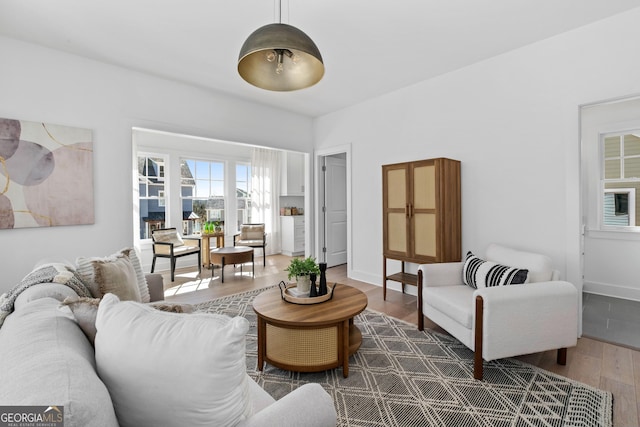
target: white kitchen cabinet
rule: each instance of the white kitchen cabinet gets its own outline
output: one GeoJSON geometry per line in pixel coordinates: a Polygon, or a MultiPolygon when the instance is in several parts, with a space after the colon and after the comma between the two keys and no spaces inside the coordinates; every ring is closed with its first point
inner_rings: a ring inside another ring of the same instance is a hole
{"type": "Polygon", "coordinates": [[[281,185],[281,195],[286,196],[304,196],[304,155],[300,153],[284,152],[282,154],[281,185]]]}
{"type": "Polygon", "coordinates": [[[305,251],[305,219],[303,215],[298,215],[294,216],[281,216],[281,233],[282,239],[281,244],[282,254],[289,256],[295,256],[304,255],[305,251]]]}

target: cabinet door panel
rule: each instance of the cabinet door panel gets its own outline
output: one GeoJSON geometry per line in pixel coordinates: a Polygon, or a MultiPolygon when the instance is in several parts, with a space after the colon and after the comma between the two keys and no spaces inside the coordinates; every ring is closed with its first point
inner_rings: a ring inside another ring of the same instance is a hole
{"type": "Polygon", "coordinates": [[[432,213],[416,213],[413,218],[414,224],[414,255],[420,257],[425,256],[434,258],[437,256],[436,245],[437,238],[436,223],[436,215],[432,213]]]}
{"type": "Polygon", "coordinates": [[[413,167],[413,209],[436,209],[436,184],[435,165],[422,165],[413,167]]]}
{"type": "Polygon", "coordinates": [[[407,224],[405,213],[389,213],[387,217],[388,223],[388,250],[398,252],[405,253],[407,249],[407,234],[406,230],[407,224]]]}
{"type": "Polygon", "coordinates": [[[407,202],[406,196],[407,190],[406,169],[394,169],[387,171],[387,208],[392,209],[405,209],[407,202]]]}

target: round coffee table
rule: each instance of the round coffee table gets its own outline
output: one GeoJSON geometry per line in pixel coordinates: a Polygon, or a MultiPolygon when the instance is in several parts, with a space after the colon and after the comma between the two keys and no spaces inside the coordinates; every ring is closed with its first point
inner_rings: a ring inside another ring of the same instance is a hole
{"type": "Polygon", "coordinates": [[[217,264],[221,265],[221,282],[224,283],[224,269],[225,265],[234,264],[240,264],[241,268],[241,275],[242,273],[242,264],[246,262],[252,262],[252,276],[255,276],[254,257],[254,253],[253,248],[242,246],[235,246],[233,247],[224,247],[211,250],[209,262],[211,263],[212,279],[214,275],[214,265],[217,264]]]}
{"type": "Polygon", "coordinates": [[[262,370],[265,362],[286,370],[301,372],[316,372],[334,368],[342,365],[344,378],[348,377],[349,370],[348,359],[360,347],[362,340],[361,332],[353,322],[353,317],[365,309],[368,303],[366,295],[358,289],[342,284],[337,284],[332,299],[322,303],[306,305],[289,303],[282,300],[280,289],[272,289],[264,292],[256,297],[253,302],[253,308],[257,315],[258,343],[258,369],[262,370]]]}

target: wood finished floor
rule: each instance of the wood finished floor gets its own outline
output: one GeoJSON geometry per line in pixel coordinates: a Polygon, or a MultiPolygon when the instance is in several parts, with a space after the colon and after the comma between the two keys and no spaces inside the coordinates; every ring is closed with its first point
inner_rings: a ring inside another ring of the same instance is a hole
{"type": "MultiPolygon", "coordinates": [[[[629,427],[640,426],[640,351],[588,338],[580,338],[576,347],[568,349],[567,365],[561,366],[555,363],[556,351],[551,351],[518,357],[521,360],[566,377],[614,393],[614,427],[629,427]]],[[[251,278],[251,266],[245,265],[242,276],[239,269],[229,266],[225,267],[225,284],[220,281],[220,271],[217,267],[212,281],[211,270],[203,269],[201,275],[192,268],[177,269],[175,280],[172,284],[168,272],[163,272],[165,287],[165,297],[167,301],[195,304],[224,296],[275,285],[281,280],[287,280],[285,269],[290,258],[283,255],[267,256],[266,267],[262,266],[262,256],[256,259],[255,278],[251,278]]],[[[362,290],[368,297],[368,308],[417,325],[416,297],[395,291],[388,291],[386,301],[382,301],[382,288],[347,278],[345,265],[328,269],[327,275],[328,281],[344,283],[362,290]]],[[[444,332],[440,327],[425,319],[425,327],[444,332]]]]}

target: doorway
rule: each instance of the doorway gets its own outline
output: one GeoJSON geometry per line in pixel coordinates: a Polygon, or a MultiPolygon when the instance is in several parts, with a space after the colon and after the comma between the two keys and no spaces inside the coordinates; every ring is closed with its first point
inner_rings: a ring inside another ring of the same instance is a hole
{"type": "Polygon", "coordinates": [[[636,193],[640,191],[640,174],[636,171],[640,165],[640,96],[604,101],[580,106],[581,231],[581,266],[584,291],[583,318],[583,335],[637,348],[640,344],[637,313],[640,306],[640,285],[638,281],[638,260],[640,256],[640,224],[638,217],[640,206],[636,193]]]}
{"type": "Polygon", "coordinates": [[[633,97],[584,105],[580,108],[581,130],[581,181],[583,230],[582,241],[583,256],[582,265],[585,292],[640,301],[640,286],[637,281],[638,274],[637,261],[640,256],[640,223],[636,215],[640,205],[636,192],[640,189],[640,178],[636,170],[640,164],[640,97],[633,97]],[[633,204],[626,203],[622,213],[612,196],[619,196],[632,194],[633,204]],[[607,204],[611,198],[611,213],[607,204]]]}
{"type": "Polygon", "coordinates": [[[350,219],[350,146],[344,146],[316,152],[316,203],[318,207],[316,215],[316,251],[319,261],[327,263],[328,267],[347,264],[347,271],[349,275],[350,244],[351,246],[350,232],[351,228],[350,219]]]}

